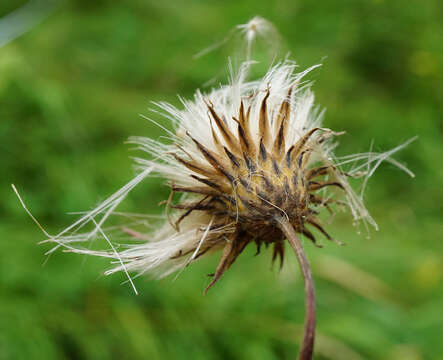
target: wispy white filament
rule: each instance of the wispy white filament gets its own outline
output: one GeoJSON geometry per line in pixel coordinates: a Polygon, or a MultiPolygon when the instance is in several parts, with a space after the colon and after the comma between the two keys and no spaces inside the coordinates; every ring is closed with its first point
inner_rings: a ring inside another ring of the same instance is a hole
{"type": "Polygon", "coordinates": [[[115,255],[118,259],[124,272],[128,278],[128,280],[130,283],[136,295],[138,295],[138,292],[128,272],[126,267],[121,258],[119,254],[116,250],[112,243],[108,238],[104,232],[94,219],[92,218],[91,220],[99,231],[105,240],[107,241],[115,255]]]}

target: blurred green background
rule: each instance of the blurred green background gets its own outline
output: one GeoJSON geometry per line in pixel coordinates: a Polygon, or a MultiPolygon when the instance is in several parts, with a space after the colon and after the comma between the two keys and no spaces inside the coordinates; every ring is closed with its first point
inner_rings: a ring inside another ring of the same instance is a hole
{"type": "MultiPolygon", "coordinates": [[[[138,114],[149,114],[150,101],[168,101],[178,106],[177,94],[187,97],[213,77],[226,81],[227,59],[236,48],[231,43],[197,60],[192,55],[225,37],[233,27],[259,14],[273,22],[281,33],[283,55],[289,50],[302,69],[322,61],[324,66],[310,75],[319,104],[327,109],[325,126],[348,133],[340,139],[339,155],[367,151],[374,138],[374,150],[387,150],[417,134],[420,139],[395,156],[417,174],[415,180],[389,165],[383,165],[369,183],[365,202],[381,228],[368,239],[353,227],[349,216],[339,216],[329,231],[348,245],[343,247],[325,242],[322,250],[305,243],[314,270],[318,299],[318,334],[316,359],[377,359],[404,360],[443,359],[443,223],[443,134],[443,3],[439,0],[377,0],[179,1],[135,0],[120,2],[108,0],[62,2],[48,18],[21,37],[0,49],[0,215],[0,359],[295,359],[304,317],[304,293],[294,257],[290,255],[283,271],[272,270],[269,251],[256,258],[251,247],[206,297],[201,294],[219,257],[210,257],[188,268],[175,282],[172,277],[159,281],[143,278],[135,280],[140,296],[134,296],[122,273],[107,277],[100,275],[109,265],[107,261],[58,252],[43,265],[48,247],[36,245],[44,236],[20,206],[9,184],[15,183],[35,216],[54,234],[76,218],[67,212],[90,209],[129,180],[134,173],[130,156],[139,155],[124,143],[130,134],[158,138],[163,134],[138,114]]],[[[162,212],[157,203],[169,193],[160,179],[148,179],[126,201],[122,209],[150,213],[162,212]]],[[[0,16],[5,16],[26,1],[1,0],[0,16]]],[[[264,61],[255,68],[261,74],[269,64],[264,61]]]]}

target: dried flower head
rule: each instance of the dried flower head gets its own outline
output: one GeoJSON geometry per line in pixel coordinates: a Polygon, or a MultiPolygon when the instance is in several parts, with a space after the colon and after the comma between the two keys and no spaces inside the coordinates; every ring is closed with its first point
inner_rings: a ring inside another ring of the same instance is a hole
{"type": "Polygon", "coordinates": [[[349,208],[355,221],[361,220],[376,226],[363,204],[361,196],[357,195],[348,183],[348,177],[365,175],[370,176],[381,161],[387,160],[407,171],[402,165],[391,159],[390,155],[406,145],[406,143],[386,153],[371,153],[357,154],[338,159],[333,155],[335,132],[321,126],[322,113],[314,104],[314,96],[308,83],[302,80],[316,65],[300,73],[295,72],[296,66],[294,62],[286,61],[272,67],[262,79],[255,81],[246,81],[249,65],[245,63],[230,84],[213,90],[208,95],[197,91],[193,101],[182,100],[184,109],[180,110],[167,103],[157,104],[165,116],[174,123],[175,132],[164,129],[172,143],[165,144],[149,138],[137,137],[130,139],[155,160],[137,159],[141,172],[130,182],[108,199],[59,234],[53,236],[48,234],[48,241],[57,244],[49,253],[62,246],[68,251],[105,257],[116,260],[117,265],[105,273],[136,271],[141,274],[157,270],[160,276],[168,275],[207,254],[218,250],[222,251],[221,258],[208,288],[212,286],[234,262],[248,244],[255,243],[259,252],[262,244],[273,246],[273,260],[278,258],[283,265],[285,238],[281,225],[282,221],[291,224],[295,231],[317,244],[313,229],[333,241],[317,216],[323,209],[333,213],[332,205],[343,205],[349,208]],[[102,225],[133,187],[153,173],[159,174],[168,180],[172,192],[167,206],[174,209],[161,228],[153,232],[136,231],[130,224],[118,228],[120,237],[125,236],[137,241],[118,252],[105,234],[102,225]],[[102,237],[112,246],[109,251],[90,250],[80,244],[102,237]],[[93,230],[82,233],[78,231],[90,221],[94,224],[93,230]],[[172,203],[172,193],[181,193],[179,202],[172,203]],[[341,165],[354,164],[352,171],[344,172],[341,165]]]}

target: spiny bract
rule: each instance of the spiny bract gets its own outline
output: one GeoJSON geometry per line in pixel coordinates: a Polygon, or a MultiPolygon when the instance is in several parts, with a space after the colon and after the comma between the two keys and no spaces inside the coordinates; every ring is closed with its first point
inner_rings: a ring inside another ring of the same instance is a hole
{"type": "Polygon", "coordinates": [[[285,238],[276,223],[284,217],[290,222],[296,231],[314,242],[313,227],[332,240],[316,216],[323,207],[332,212],[330,204],[346,204],[355,219],[377,226],[364,207],[361,197],[356,195],[347,181],[347,177],[361,175],[363,169],[371,174],[381,161],[387,160],[405,169],[388,156],[407,144],[382,154],[370,153],[352,155],[338,160],[332,154],[334,132],[321,126],[322,113],[314,105],[314,97],[309,83],[302,81],[304,76],[316,66],[295,74],[296,64],[287,60],[272,67],[262,79],[257,81],[245,81],[251,64],[245,63],[229,85],[222,86],[205,95],[197,91],[194,101],[181,100],[185,109],[180,110],[166,103],[157,104],[175,126],[175,132],[166,130],[172,143],[164,144],[152,139],[140,137],[130,139],[143,150],[152,155],[155,160],[138,159],[142,172],[133,180],[103,203],[56,236],[51,236],[48,240],[75,252],[114,258],[119,264],[106,273],[112,273],[119,270],[145,272],[159,268],[161,275],[166,275],[185,266],[201,256],[215,250],[222,250],[221,258],[209,287],[215,283],[249,243],[254,242],[257,246],[273,244],[273,259],[279,258],[283,262],[285,238]],[[166,178],[171,188],[171,195],[166,207],[175,209],[161,228],[152,233],[139,232],[128,226],[120,228],[122,233],[141,243],[133,244],[119,252],[113,247],[108,251],[97,251],[79,247],[79,243],[99,237],[107,238],[101,226],[133,187],[154,172],[166,178]],[[79,234],[78,229],[91,220],[95,225],[92,231],[79,234]],[[347,162],[355,165],[352,171],[344,172],[339,167],[347,162]],[[179,202],[173,202],[173,193],[182,193],[179,202]],[[368,165],[375,162],[373,169],[368,165]],[[358,166],[357,161],[365,161],[358,166]]]}

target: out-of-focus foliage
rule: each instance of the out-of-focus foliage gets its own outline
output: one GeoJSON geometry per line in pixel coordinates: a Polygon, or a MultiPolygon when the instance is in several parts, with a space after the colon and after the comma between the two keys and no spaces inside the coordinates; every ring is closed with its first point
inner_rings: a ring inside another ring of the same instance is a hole
{"type": "MultiPolygon", "coordinates": [[[[35,245],[44,238],[19,205],[9,186],[15,182],[36,217],[53,233],[60,230],[75,218],[66,212],[88,209],[124,184],[133,174],[129,157],[138,154],[123,143],[129,135],[160,137],[162,132],[138,115],[147,114],[151,101],[165,100],[179,105],[176,93],[190,98],[195,89],[216,76],[216,83],[226,81],[227,61],[234,48],[229,44],[197,60],[192,55],[223,38],[234,26],[260,14],[276,24],[283,40],[282,53],[289,51],[303,69],[322,60],[325,66],[311,75],[319,104],[327,108],[325,126],[348,133],[340,139],[339,155],[369,150],[372,138],[375,151],[391,148],[417,134],[420,139],[396,156],[417,174],[415,180],[389,165],[382,166],[368,184],[367,204],[381,228],[368,239],[342,214],[335,220],[332,233],[347,244],[344,248],[328,242],[322,250],[305,243],[315,272],[318,300],[318,326],[317,359],[371,359],[408,360],[443,359],[443,261],[442,256],[443,178],[443,98],[443,3],[438,0],[417,1],[385,0],[171,1],[138,0],[124,1],[77,1],[62,2],[49,18],[20,38],[0,49],[0,199],[0,359],[279,359],[295,357],[304,315],[302,285],[293,256],[281,273],[270,267],[270,253],[256,258],[251,248],[206,297],[201,294],[217,261],[216,257],[191,266],[175,281],[171,278],[160,281],[138,278],[135,283],[141,294],[134,296],[123,275],[100,277],[108,262],[59,252],[53,255],[43,267],[45,247],[35,245]]],[[[159,178],[142,183],[121,209],[150,213],[162,212],[157,203],[169,194],[159,178]]],[[[1,1],[0,16],[4,16],[24,3],[16,0],[1,1]]],[[[269,65],[264,62],[255,67],[258,74],[269,65]]]]}

